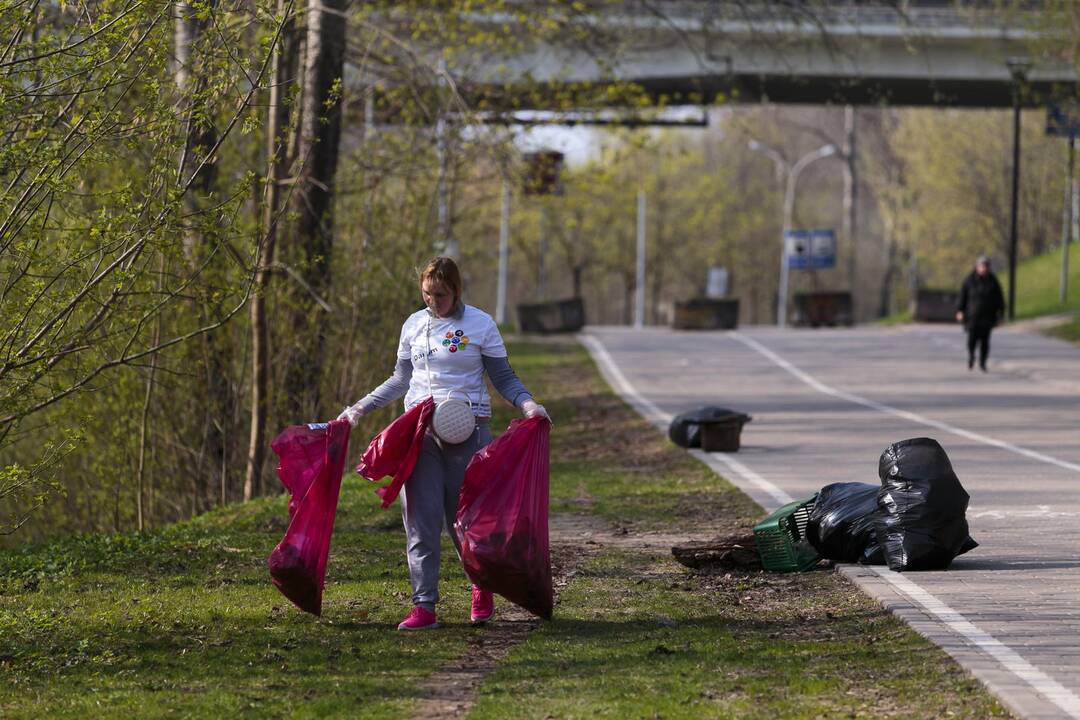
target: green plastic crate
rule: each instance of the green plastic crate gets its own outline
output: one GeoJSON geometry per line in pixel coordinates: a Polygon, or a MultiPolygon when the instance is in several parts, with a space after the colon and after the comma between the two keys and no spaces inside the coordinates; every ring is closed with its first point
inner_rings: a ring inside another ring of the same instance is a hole
{"type": "Polygon", "coordinates": [[[809,499],[793,502],[778,509],[770,514],[752,529],[764,569],[780,571],[799,571],[806,570],[816,565],[820,558],[817,552],[806,540],[805,533],[810,513],[817,498],[816,494],[809,499]]]}

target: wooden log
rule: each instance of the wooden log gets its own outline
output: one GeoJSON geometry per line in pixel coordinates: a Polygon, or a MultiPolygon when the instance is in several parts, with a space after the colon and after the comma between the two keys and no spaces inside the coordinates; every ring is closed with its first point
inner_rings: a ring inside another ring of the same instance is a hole
{"type": "Polygon", "coordinates": [[[713,568],[746,570],[761,568],[760,556],[757,550],[753,534],[741,534],[705,541],[686,542],[672,547],[672,553],[676,560],[682,564],[695,569],[709,569],[713,568]]]}

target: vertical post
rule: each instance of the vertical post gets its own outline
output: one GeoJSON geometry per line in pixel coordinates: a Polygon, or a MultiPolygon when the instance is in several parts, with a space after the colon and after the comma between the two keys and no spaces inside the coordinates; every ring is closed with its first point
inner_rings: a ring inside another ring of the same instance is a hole
{"type": "Polygon", "coordinates": [[[1080,241],[1080,181],[1074,175],[1072,182],[1072,230],[1071,241],[1074,242],[1080,241]]]}
{"type": "Polygon", "coordinates": [[[509,235],[511,188],[509,179],[504,175],[502,189],[499,246],[498,277],[497,287],[496,322],[500,324],[506,322],[507,288],[509,244],[509,235]]]}
{"type": "Polygon", "coordinates": [[[777,327],[786,328],[787,314],[789,274],[787,251],[787,234],[791,229],[794,204],[794,198],[795,182],[797,178],[797,170],[793,169],[788,171],[784,202],[783,223],[781,237],[780,270],[777,300],[777,327]]]}
{"type": "Polygon", "coordinates": [[[1009,66],[1013,81],[1013,152],[1009,262],[1008,320],[1015,320],[1016,276],[1018,236],[1018,199],[1020,175],[1021,125],[1020,84],[1024,78],[1026,68],[1020,62],[1015,62],[1009,66]]]}
{"type": "MultiPolygon", "coordinates": [[[[436,149],[439,166],[437,188],[437,229],[436,252],[452,257],[457,255],[456,243],[452,240],[449,219],[449,191],[447,179],[448,173],[448,150],[446,137],[447,131],[447,121],[441,107],[436,123],[436,149]]],[[[447,66],[445,59],[440,59],[438,66],[440,88],[446,85],[445,77],[447,66]]]]}
{"type": "Polygon", "coordinates": [[[637,202],[637,225],[635,297],[634,328],[644,328],[645,303],[646,263],[646,191],[642,189],[638,191],[637,202]]]}
{"type": "Polygon", "coordinates": [[[546,300],[546,269],[545,265],[546,249],[547,206],[542,197],[541,200],[538,223],[538,284],[537,288],[538,300],[542,302],[546,300]]]}
{"type": "Polygon", "coordinates": [[[1069,245],[1072,235],[1072,198],[1072,170],[1076,161],[1076,135],[1069,134],[1069,156],[1065,166],[1065,207],[1062,213],[1062,279],[1061,288],[1058,292],[1057,301],[1064,304],[1069,295],[1069,245]]]}
{"type": "Polygon", "coordinates": [[[857,270],[857,214],[858,188],[856,134],[856,114],[853,106],[846,105],[844,115],[844,139],[842,153],[844,163],[844,175],[843,216],[842,221],[843,229],[842,236],[849,247],[848,271],[850,291],[854,300],[856,292],[857,270]]]}

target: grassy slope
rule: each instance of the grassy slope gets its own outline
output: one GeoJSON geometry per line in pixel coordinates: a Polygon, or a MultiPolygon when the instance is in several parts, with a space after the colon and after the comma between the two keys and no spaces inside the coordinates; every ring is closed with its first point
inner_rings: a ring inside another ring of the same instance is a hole
{"type": "MultiPolygon", "coordinates": [[[[343,488],[321,621],[294,610],[268,585],[264,559],[284,530],[285,502],[281,497],[223,509],[158,533],[75,539],[0,557],[0,717],[401,717],[408,714],[418,680],[464,653],[476,631],[466,626],[468,584],[454,562],[445,564],[441,612],[445,630],[402,637],[391,628],[407,606],[408,587],[398,512],[378,510],[370,485],[350,478],[343,488]]],[[[476,717],[654,716],[831,716],[843,712],[875,715],[988,717],[1004,712],[980,687],[945,656],[832,573],[693,575],[661,553],[593,549],[562,592],[555,618],[521,644],[483,686],[476,717]]],[[[552,441],[552,510],[594,513],[632,529],[728,531],[749,524],[759,511],[746,497],[660,437],[608,391],[580,348],[520,345],[511,349],[515,365],[557,420],[552,441]]]]}
{"type": "MultiPolygon", "coordinates": [[[[1073,243],[1070,247],[1068,296],[1065,305],[1059,302],[1060,275],[1062,258],[1060,248],[1056,250],[1020,263],[1017,268],[1017,299],[1016,318],[1027,318],[1050,314],[1080,311],[1080,243],[1073,243]]],[[[1008,269],[1004,267],[997,271],[1007,298],[1008,294],[1008,269]]]]}
{"type": "MultiPolygon", "coordinates": [[[[1064,324],[1043,330],[1048,335],[1070,341],[1080,343],[1080,242],[1070,245],[1068,291],[1065,304],[1060,303],[1061,249],[1024,261],[1017,269],[1017,288],[1019,295],[1017,302],[1017,318],[1028,318],[1052,314],[1071,313],[1077,316],[1064,324]]],[[[1002,282],[1007,296],[1008,289],[1006,272],[1002,282]]]]}

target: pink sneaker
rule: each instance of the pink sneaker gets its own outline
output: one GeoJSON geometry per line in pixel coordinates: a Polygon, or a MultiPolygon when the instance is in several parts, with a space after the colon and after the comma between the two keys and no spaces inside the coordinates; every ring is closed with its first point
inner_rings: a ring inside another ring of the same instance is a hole
{"type": "Polygon", "coordinates": [[[491,592],[485,591],[474,585],[473,584],[472,591],[471,619],[473,624],[478,625],[483,624],[490,620],[494,614],[494,598],[491,592]]]}
{"type": "Polygon", "coordinates": [[[440,627],[435,613],[424,608],[416,606],[409,613],[398,625],[396,629],[408,631],[437,629],[436,628],[440,627]]]}

